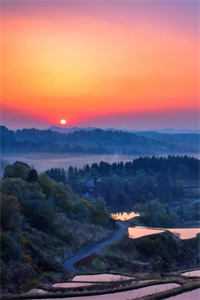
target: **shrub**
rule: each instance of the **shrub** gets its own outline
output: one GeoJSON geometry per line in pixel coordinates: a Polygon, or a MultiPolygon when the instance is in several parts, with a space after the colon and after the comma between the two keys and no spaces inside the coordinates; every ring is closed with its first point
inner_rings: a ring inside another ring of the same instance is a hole
{"type": "Polygon", "coordinates": [[[21,247],[20,245],[15,238],[10,236],[10,234],[5,232],[6,233],[1,233],[0,237],[0,241],[1,255],[2,259],[7,262],[7,261],[12,260],[17,260],[21,259],[21,247]]]}
{"type": "Polygon", "coordinates": [[[30,170],[27,177],[27,181],[31,182],[35,182],[38,181],[38,174],[36,170],[35,169],[31,169],[33,170],[30,170]]]}
{"type": "Polygon", "coordinates": [[[16,197],[14,196],[4,194],[0,193],[0,227],[4,230],[12,230],[10,229],[17,230],[19,227],[21,222],[20,207],[19,203],[16,197]]]}
{"type": "Polygon", "coordinates": [[[5,170],[4,171],[4,178],[9,177],[20,178],[26,180],[28,176],[29,171],[30,173],[30,167],[25,163],[16,161],[14,164],[6,166],[5,170]]]}

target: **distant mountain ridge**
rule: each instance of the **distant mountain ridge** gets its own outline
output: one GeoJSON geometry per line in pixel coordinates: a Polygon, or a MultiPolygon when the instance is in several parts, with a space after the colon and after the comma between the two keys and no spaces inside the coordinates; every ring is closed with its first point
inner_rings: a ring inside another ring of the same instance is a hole
{"type": "Polygon", "coordinates": [[[181,129],[169,128],[165,128],[154,130],[137,130],[123,129],[107,128],[89,127],[74,127],[66,126],[68,127],[58,126],[52,126],[48,128],[49,130],[67,134],[70,133],[77,131],[90,131],[98,129],[114,131],[121,131],[138,134],[142,134],[148,132],[158,133],[173,134],[200,134],[200,129],[195,129],[197,130],[191,129],[181,129]]]}
{"type": "Polygon", "coordinates": [[[84,128],[78,127],[63,127],[55,126],[51,126],[49,129],[49,130],[57,132],[66,134],[71,133],[77,131],[83,130],[84,131],[89,131],[97,129],[96,127],[82,127],[84,128]]]}
{"type": "Polygon", "coordinates": [[[200,153],[200,134],[196,133],[163,133],[151,131],[137,132],[133,132],[111,129],[87,128],[82,129],[76,128],[71,128],[71,132],[60,132],[50,129],[44,130],[32,128],[33,129],[20,129],[15,131],[11,130],[4,126],[0,126],[1,153],[32,153],[39,152],[62,153],[112,154],[125,154],[146,155],[163,154],[186,153],[200,153]]]}

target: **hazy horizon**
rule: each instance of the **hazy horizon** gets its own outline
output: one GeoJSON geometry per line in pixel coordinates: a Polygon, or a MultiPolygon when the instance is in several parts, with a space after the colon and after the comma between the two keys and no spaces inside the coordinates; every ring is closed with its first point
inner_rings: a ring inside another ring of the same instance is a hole
{"type": "Polygon", "coordinates": [[[12,126],[1,123],[0,122],[0,126],[3,126],[9,129],[14,131],[16,130],[29,129],[48,130],[57,130],[61,132],[66,132],[71,129],[82,129],[84,130],[89,129],[93,129],[112,130],[119,130],[133,132],[140,132],[147,131],[145,132],[151,131],[167,133],[169,132],[173,133],[174,132],[186,132],[184,133],[190,132],[188,133],[193,132],[195,133],[200,131],[200,128],[190,128],[185,127],[181,128],[170,127],[150,128],[152,129],[146,128],[134,128],[116,127],[96,126],[75,126],[77,125],[71,126],[62,126],[58,124],[49,124],[49,126],[12,126]]]}

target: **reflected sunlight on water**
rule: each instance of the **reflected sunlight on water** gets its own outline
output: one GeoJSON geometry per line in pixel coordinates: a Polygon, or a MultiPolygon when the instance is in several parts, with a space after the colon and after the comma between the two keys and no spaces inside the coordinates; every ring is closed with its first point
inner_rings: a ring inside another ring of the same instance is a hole
{"type": "Polygon", "coordinates": [[[113,220],[118,221],[127,221],[135,218],[140,216],[140,214],[139,213],[131,212],[119,212],[117,213],[112,213],[111,216],[113,220]]]}
{"type": "Polygon", "coordinates": [[[128,230],[128,234],[129,238],[133,238],[132,239],[150,235],[155,234],[157,234],[165,231],[169,231],[180,237],[182,239],[187,239],[194,238],[199,232],[200,234],[200,228],[157,228],[147,227],[137,226],[135,227],[129,227],[128,230]]]}
{"type": "Polygon", "coordinates": [[[196,271],[191,271],[183,273],[181,274],[187,277],[191,277],[195,276],[196,277],[200,277],[200,270],[194,270],[196,271]]]}

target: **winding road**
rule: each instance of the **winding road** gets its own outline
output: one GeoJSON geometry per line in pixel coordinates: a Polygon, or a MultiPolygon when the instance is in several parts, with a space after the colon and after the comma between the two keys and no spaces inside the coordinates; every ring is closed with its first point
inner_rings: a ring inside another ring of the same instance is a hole
{"type": "Polygon", "coordinates": [[[79,261],[92,255],[97,254],[103,250],[106,247],[110,245],[114,242],[121,240],[123,236],[127,233],[127,229],[129,225],[129,222],[116,222],[117,228],[111,235],[104,239],[100,241],[84,247],[81,249],[74,255],[68,258],[64,263],[64,268],[68,271],[74,273],[77,271],[75,264],[79,262],[79,261]]]}

